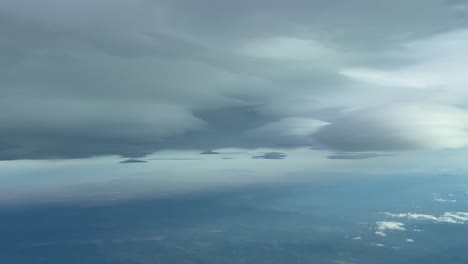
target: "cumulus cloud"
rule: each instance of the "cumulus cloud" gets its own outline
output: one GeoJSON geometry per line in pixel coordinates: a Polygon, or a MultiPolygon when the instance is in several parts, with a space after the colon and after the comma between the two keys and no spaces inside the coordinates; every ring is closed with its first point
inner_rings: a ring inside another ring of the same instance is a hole
{"type": "Polygon", "coordinates": [[[404,223],[398,222],[380,221],[376,223],[375,234],[381,236],[387,236],[387,232],[390,231],[406,231],[405,226],[404,228],[404,223]]]}

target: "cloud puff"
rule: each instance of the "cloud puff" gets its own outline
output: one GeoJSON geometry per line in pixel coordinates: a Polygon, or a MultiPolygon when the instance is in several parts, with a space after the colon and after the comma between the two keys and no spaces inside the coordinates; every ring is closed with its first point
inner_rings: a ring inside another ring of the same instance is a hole
{"type": "Polygon", "coordinates": [[[406,231],[406,229],[404,227],[404,223],[398,222],[379,221],[379,222],[376,223],[377,226],[375,230],[375,234],[381,236],[387,236],[387,231],[406,231]]]}
{"type": "Polygon", "coordinates": [[[284,159],[288,156],[284,153],[278,152],[269,152],[262,155],[254,156],[251,157],[254,159],[272,159],[276,160],[280,159],[284,159]]]}

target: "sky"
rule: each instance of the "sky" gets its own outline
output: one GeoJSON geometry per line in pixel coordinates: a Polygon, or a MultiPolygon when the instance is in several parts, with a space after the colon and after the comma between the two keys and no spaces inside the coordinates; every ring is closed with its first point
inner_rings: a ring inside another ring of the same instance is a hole
{"type": "Polygon", "coordinates": [[[3,0],[0,5],[0,201],[5,203],[44,200],[65,201],[76,199],[113,199],[227,188],[235,186],[308,178],[403,174],[423,174],[447,171],[458,173],[467,169],[465,160],[468,143],[468,79],[465,70],[468,66],[468,2],[460,0],[416,0],[410,1],[338,0],[242,0],[236,1],[190,0],[3,0]]]}

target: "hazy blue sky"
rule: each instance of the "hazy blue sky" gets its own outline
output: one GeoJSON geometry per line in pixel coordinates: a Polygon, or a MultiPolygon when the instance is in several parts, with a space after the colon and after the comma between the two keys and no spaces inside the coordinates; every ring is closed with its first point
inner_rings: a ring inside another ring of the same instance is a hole
{"type": "Polygon", "coordinates": [[[0,6],[0,196],[2,202],[75,199],[104,195],[107,200],[148,194],[157,195],[287,180],[304,177],[342,177],[352,175],[424,174],[445,171],[459,173],[466,169],[468,137],[468,51],[468,2],[460,0],[397,0],[391,1],[357,0],[342,1],[334,0],[242,0],[236,1],[190,0],[2,0],[0,6]]]}

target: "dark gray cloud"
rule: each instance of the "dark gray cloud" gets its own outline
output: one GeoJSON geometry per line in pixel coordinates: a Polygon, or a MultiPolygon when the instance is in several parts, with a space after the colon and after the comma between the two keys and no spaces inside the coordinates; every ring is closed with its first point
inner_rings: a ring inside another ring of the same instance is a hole
{"type": "Polygon", "coordinates": [[[206,155],[211,155],[222,154],[220,153],[215,151],[210,150],[204,151],[199,154],[206,155]]]}
{"type": "Polygon", "coordinates": [[[138,159],[127,159],[122,161],[119,163],[124,164],[140,163],[147,163],[147,161],[138,159]]]}
{"type": "Polygon", "coordinates": [[[269,152],[261,155],[256,156],[252,156],[253,159],[272,159],[276,160],[280,159],[284,159],[288,156],[284,153],[278,152],[269,152]]]}
{"type": "Polygon", "coordinates": [[[393,156],[388,154],[374,153],[370,153],[364,152],[366,153],[353,153],[343,152],[339,152],[327,156],[328,159],[335,159],[354,160],[368,159],[373,158],[380,157],[393,156]]]}
{"type": "MultiPolygon", "coordinates": [[[[408,92],[405,87],[371,86],[363,83],[361,74],[348,70],[358,66],[393,70],[422,60],[413,52],[405,53],[408,43],[465,27],[468,21],[462,2],[430,0],[376,2],[368,0],[338,1],[272,0],[266,5],[264,0],[225,2],[210,0],[193,1],[179,0],[136,1],[113,0],[42,0],[6,0],[0,3],[0,31],[3,40],[0,45],[0,160],[92,157],[98,155],[118,155],[130,158],[140,157],[162,149],[196,149],[278,147],[321,147],[345,151],[396,150],[429,147],[458,147],[464,145],[464,136],[455,131],[455,141],[434,127],[451,128],[451,124],[435,123],[416,130],[427,141],[415,140],[418,136],[401,135],[396,132],[403,123],[388,128],[385,113],[364,125],[365,129],[357,125],[362,118],[354,115],[347,121],[340,118],[342,111],[358,108],[373,111],[374,104],[410,100],[420,101],[428,95],[423,91],[408,92]],[[365,98],[373,94],[378,95],[380,100],[365,98]],[[437,144],[426,144],[435,136],[437,144]]],[[[455,112],[447,111],[449,121],[455,112]]],[[[445,100],[442,105],[454,105],[445,100]]]]}

